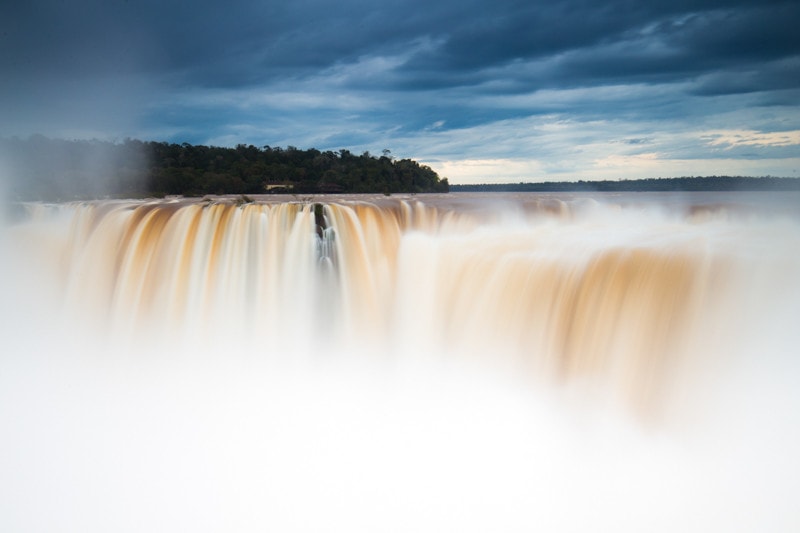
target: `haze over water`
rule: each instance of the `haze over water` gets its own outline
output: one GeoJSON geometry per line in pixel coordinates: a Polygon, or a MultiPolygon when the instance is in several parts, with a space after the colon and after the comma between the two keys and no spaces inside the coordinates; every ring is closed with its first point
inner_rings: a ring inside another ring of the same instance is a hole
{"type": "Polygon", "coordinates": [[[710,194],[474,195],[282,198],[126,201],[26,205],[2,231],[2,333],[5,346],[0,359],[0,527],[9,531],[769,531],[800,529],[796,494],[800,493],[800,395],[796,386],[800,306],[800,197],[795,193],[710,194]]]}

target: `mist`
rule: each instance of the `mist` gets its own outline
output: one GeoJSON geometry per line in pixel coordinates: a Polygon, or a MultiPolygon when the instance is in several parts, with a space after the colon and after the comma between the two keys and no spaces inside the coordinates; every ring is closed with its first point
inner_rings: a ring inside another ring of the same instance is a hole
{"type": "Polygon", "coordinates": [[[708,202],[714,195],[657,196],[520,195],[497,203],[481,196],[326,199],[321,236],[313,203],[261,199],[245,206],[226,199],[25,204],[27,215],[2,231],[2,334],[5,346],[0,357],[0,522],[12,531],[252,531],[270,529],[285,531],[513,531],[537,529],[565,531],[794,531],[799,525],[796,510],[800,401],[793,379],[797,369],[800,223],[793,213],[771,211],[769,195],[729,195],[724,202],[708,202]]]}
{"type": "Polygon", "coordinates": [[[26,139],[12,138],[0,139],[0,159],[4,167],[3,184],[6,200],[11,201],[64,201],[109,197],[131,197],[140,195],[146,190],[149,167],[149,155],[145,145],[139,141],[127,139],[122,142],[115,142],[95,140],[69,141],[53,139],[40,135],[35,135],[26,139]]]}

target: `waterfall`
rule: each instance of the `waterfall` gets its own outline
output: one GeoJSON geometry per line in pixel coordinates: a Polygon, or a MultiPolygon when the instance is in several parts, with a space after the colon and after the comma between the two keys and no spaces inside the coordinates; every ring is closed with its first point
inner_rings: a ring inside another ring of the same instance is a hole
{"type": "Polygon", "coordinates": [[[705,530],[715,528],[787,530],[798,521],[790,500],[800,475],[794,458],[800,400],[789,378],[796,371],[797,319],[800,314],[800,224],[791,203],[749,196],[685,197],[523,195],[519,197],[454,195],[439,197],[351,197],[241,203],[229,198],[32,204],[2,235],[5,354],[0,359],[0,421],[6,426],[0,469],[5,482],[0,510],[20,532],[65,523],[68,530],[152,530],[157,519],[164,529],[249,530],[273,525],[283,530],[528,530],[705,530]],[[52,510],[50,515],[33,516],[28,498],[52,510]]]}

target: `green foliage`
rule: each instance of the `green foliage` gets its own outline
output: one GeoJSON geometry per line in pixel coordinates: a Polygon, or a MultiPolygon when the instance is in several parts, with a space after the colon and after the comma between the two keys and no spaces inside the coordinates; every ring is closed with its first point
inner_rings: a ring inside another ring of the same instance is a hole
{"type": "Polygon", "coordinates": [[[248,195],[281,192],[294,194],[347,193],[448,192],[448,183],[428,167],[409,159],[395,160],[386,149],[379,158],[366,152],[358,156],[345,149],[337,151],[302,150],[292,146],[286,148],[240,144],[234,148],[142,141],[127,139],[122,143],[50,140],[39,135],[26,139],[0,139],[0,155],[10,154],[16,163],[11,197],[17,199],[65,200],[107,196],[128,197],[178,195],[195,196],[227,194],[248,195]]]}
{"type": "Polygon", "coordinates": [[[261,147],[238,145],[235,149],[160,143],[147,143],[152,152],[153,169],[148,189],[152,191],[163,190],[169,194],[197,195],[204,194],[254,194],[270,192],[290,192],[297,194],[330,193],[419,192],[448,192],[447,179],[443,180],[430,168],[408,159],[395,161],[385,149],[381,157],[374,157],[367,151],[358,157],[347,150],[321,152],[315,149],[301,150],[292,146],[285,148],[265,146],[261,147]],[[175,182],[174,172],[181,172],[181,180],[175,182]]]}

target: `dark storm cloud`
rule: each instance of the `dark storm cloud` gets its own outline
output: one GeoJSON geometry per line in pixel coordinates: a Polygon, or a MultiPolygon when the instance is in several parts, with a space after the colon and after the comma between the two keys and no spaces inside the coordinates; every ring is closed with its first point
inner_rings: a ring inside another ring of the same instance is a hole
{"type": "MultiPolygon", "coordinates": [[[[2,18],[0,69],[10,77],[32,81],[131,73],[153,76],[167,84],[218,87],[246,86],[283,78],[309,76],[334,65],[351,63],[368,56],[412,54],[405,62],[376,82],[389,89],[405,90],[477,85],[507,77],[506,87],[525,92],[543,87],[574,86],[627,82],[684,80],[709,72],[726,72],[737,69],[760,70],[755,66],[800,55],[800,41],[796,29],[800,8],[796,2],[762,1],[685,1],[657,2],[569,0],[542,2],[508,0],[441,2],[344,0],[336,3],[317,0],[286,2],[152,2],[90,0],[82,2],[44,1],[6,3],[0,10],[2,18]],[[413,49],[423,41],[431,45],[413,49]]],[[[779,85],[800,77],[790,68],[779,85]]],[[[774,76],[767,76],[755,87],[769,89],[774,76]]]]}
{"type": "MultiPolygon", "coordinates": [[[[686,81],[707,73],[769,70],[773,62],[784,61],[782,80],[768,74],[752,85],[751,90],[766,90],[800,84],[800,71],[787,58],[800,57],[800,35],[796,30],[796,23],[800,18],[800,5],[794,2],[784,2],[726,5],[722,2],[685,6],[678,2],[660,6],[649,3],[612,2],[580,4],[565,2],[547,7],[527,6],[502,17],[476,20],[472,25],[455,29],[442,47],[413,58],[404,68],[411,77],[404,82],[410,86],[416,82],[433,87],[497,81],[499,75],[508,78],[505,86],[523,92],[544,88],[588,86],[621,83],[658,83],[686,81]]],[[[734,83],[730,89],[737,93],[743,87],[734,83]]]]}
{"type": "Polygon", "coordinates": [[[424,18],[413,2],[363,2],[356,0],[337,2],[306,0],[287,2],[238,1],[224,2],[174,2],[121,0],[72,2],[35,0],[31,2],[4,3],[0,8],[2,48],[0,52],[0,68],[14,76],[54,77],[66,74],[79,76],[120,66],[153,74],[174,76],[176,82],[226,86],[264,80],[276,76],[309,72],[364,55],[399,46],[429,32],[433,17],[451,15],[428,9],[424,18]]]}
{"type": "MultiPolygon", "coordinates": [[[[54,135],[122,137],[129,135],[175,141],[314,146],[321,148],[361,147],[375,151],[399,143],[436,161],[469,149],[471,157],[494,157],[528,153],[563,160],[574,143],[678,153],[697,142],[676,137],[691,128],[722,129],[768,128],[772,131],[800,129],[796,98],[800,91],[800,42],[795,27],[800,16],[797,0],[438,0],[296,0],[292,1],[34,0],[0,3],[0,135],[42,133],[54,135]],[[651,138],[648,128],[661,128],[672,137],[647,143],[603,142],[573,136],[583,128],[596,137],[614,120],[621,139],[651,138]],[[495,140],[493,156],[479,139],[489,131],[495,140]],[[780,120],[764,118],[770,105],[780,120]],[[533,130],[537,138],[515,128],[533,130]]],[[[783,151],[795,158],[794,147],[783,151]]]]}

